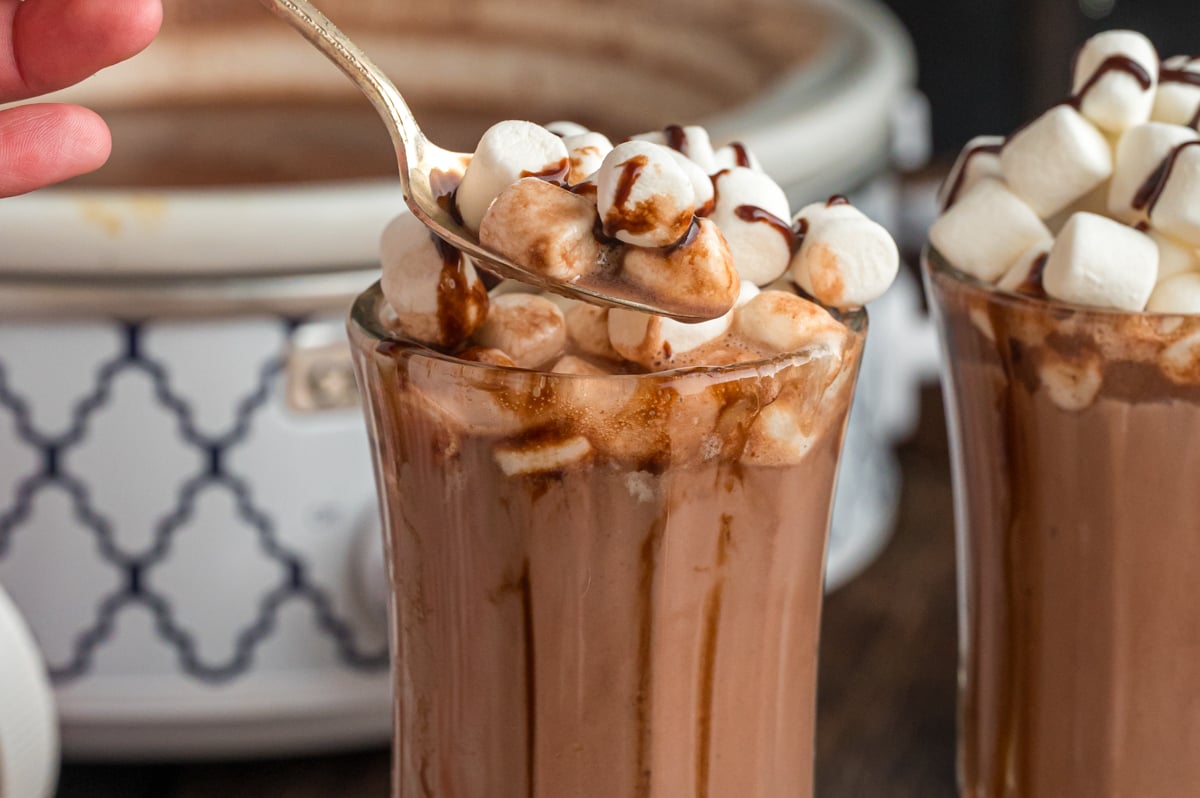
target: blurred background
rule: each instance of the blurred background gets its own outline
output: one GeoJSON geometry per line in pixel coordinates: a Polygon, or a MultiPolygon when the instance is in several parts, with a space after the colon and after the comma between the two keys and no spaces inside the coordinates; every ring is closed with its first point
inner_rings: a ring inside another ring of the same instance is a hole
{"type": "Polygon", "coordinates": [[[1148,35],[1164,57],[1196,51],[1200,19],[1200,3],[1188,0],[953,0],[885,0],[909,30],[916,46],[920,86],[932,102],[934,150],[943,154],[957,150],[971,137],[982,133],[1005,135],[1026,119],[1061,98],[1068,92],[1071,59],[1077,47],[1089,36],[1110,28],[1133,28],[1148,35]]]}

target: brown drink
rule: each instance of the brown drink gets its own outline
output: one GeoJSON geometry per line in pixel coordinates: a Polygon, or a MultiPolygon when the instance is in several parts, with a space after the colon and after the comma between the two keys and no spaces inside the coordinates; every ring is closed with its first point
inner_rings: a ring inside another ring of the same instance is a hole
{"type": "Polygon", "coordinates": [[[1200,772],[1200,601],[1196,565],[1200,560],[1200,493],[1193,484],[1200,473],[1200,317],[1156,315],[1070,307],[998,291],[933,260],[925,268],[949,364],[945,380],[959,506],[961,671],[959,764],[963,798],[1179,798],[1196,793],[1200,772]]]}
{"type": "MultiPolygon", "coordinates": [[[[755,363],[648,374],[569,375],[492,367],[441,355],[392,335],[380,320],[383,302],[375,289],[359,299],[350,325],[360,379],[364,386],[390,550],[397,723],[395,798],[564,798],[569,795],[602,798],[804,798],[812,793],[815,675],[824,554],[835,469],[865,332],[863,315],[851,313],[838,339],[755,363]]],[[[709,348],[741,346],[729,335],[709,348]]]]}

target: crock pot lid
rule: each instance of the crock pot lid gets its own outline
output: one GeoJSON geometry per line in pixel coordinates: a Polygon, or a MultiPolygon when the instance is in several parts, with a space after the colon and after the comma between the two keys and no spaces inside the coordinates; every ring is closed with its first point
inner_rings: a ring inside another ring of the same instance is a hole
{"type": "MultiPolygon", "coordinates": [[[[376,263],[378,234],[395,214],[406,211],[397,180],[366,180],[331,183],[163,191],[145,189],[46,190],[0,202],[0,273],[30,277],[85,275],[153,276],[305,273],[360,268],[376,263]]],[[[908,36],[893,16],[874,0],[812,0],[829,17],[830,40],[819,59],[787,74],[744,104],[706,122],[716,142],[743,140],[792,197],[806,199],[853,187],[887,160],[891,108],[913,84],[915,61],[908,36]]]]}

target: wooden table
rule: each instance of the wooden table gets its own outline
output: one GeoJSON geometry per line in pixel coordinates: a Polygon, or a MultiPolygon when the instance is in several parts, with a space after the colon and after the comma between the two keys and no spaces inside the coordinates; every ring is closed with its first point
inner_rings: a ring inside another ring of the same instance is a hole
{"type": "MultiPolygon", "coordinates": [[[[821,798],[953,798],[953,772],[955,652],[952,508],[942,408],[935,388],[925,390],[920,430],[899,452],[905,480],[901,511],[894,538],[884,555],[860,578],[830,596],[825,610],[820,678],[816,794],[821,798]]],[[[58,798],[388,798],[388,754],[384,750],[347,755],[284,761],[202,765],[113,766],[69,765],[63,771],[58,798]]]]}

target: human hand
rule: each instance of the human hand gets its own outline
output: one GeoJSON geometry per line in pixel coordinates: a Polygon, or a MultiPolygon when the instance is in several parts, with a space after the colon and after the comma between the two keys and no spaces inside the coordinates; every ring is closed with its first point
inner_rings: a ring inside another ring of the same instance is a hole
{"type": "MultiPolygon", "coordinates": [[[[161,0],[0,0],[0,103],[23,100],[72,85],[103,68],[128,58],[145,48],[157,32],[162,18],[161,0]]],[[[16,195],[97,169],[106,161],[112,148],[108,127],[96,113],[82,107],[56,103],[36,103],[0,110],[0,197],[16,195]]]]}

